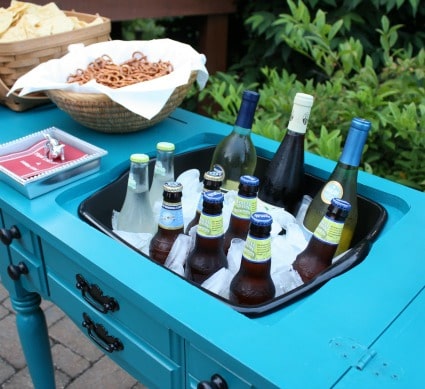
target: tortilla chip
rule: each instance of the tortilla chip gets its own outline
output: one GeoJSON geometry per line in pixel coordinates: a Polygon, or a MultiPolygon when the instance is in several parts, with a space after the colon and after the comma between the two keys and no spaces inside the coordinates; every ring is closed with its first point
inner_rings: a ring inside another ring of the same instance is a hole
{"type": "Polygon", "coordinates": [[[67,32],[89,26],[103,23],[103,19],[97,16],[90,24],[75,17],[69,17],[53,2],[47,4],[42,6],[22,1],[12,0],[10,6],[6,9],[0,7],[0,42],[8,42],[47,36],[60,33],[67,32]]]}

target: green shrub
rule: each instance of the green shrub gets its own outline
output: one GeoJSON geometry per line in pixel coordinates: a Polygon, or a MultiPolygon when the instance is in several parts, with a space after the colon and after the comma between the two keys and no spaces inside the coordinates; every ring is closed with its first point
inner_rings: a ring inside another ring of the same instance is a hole
{"type": "Polygon", "coordinates": [[[328,23],[327,15],[320,9],[313,15],[302,1],[296,2],[287,0],[291,12],[280,14],[272,24],[277,27],[274,38],[277,45],[284,43],[300,56],[315,70],[315,74],[306,79],[277,66],[263,66],[258,72],[261,76],[256,78],[225,74],[218,74],[212,77],[206,89],[200,93],[200,100],[213,99],[220,109],[208,111],[211,116],[228,123],[234,122],[243,89],[257,88],[261,95],[253,130],[254,132],[279,141],[283,138],[295,93],[301,91],[315,96],[306,143],[306,150],[336,160],[339,156],[352,117],[362,117],[372,121],[372,128],[363,157],[363,169],[421,190],[425,190],[425,160],[423,156],[425,149],[425,51],[400,46],[400,25],[391,26],[388,18],[383,15],[375,38],[379,45],[371,56],[361,39],[346,35],[342,19],[328,23]]]}

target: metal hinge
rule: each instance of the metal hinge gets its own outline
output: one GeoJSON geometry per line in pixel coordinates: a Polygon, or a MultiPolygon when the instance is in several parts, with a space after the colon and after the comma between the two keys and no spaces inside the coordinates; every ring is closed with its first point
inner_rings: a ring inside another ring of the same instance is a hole
{"type": "Polygon", "coordinates": [[[352,367],[366,374],[370,374],[377,378],[388,378],[393,381],[398,381],[403,374],[403,370],[378,355],[376,351],[353,340],[348,338],[333,338],[329,343],[331,348],[352,367]]]}

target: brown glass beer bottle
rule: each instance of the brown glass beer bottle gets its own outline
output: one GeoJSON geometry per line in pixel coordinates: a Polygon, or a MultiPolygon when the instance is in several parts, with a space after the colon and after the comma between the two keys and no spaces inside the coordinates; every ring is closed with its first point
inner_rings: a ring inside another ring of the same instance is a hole
{"type": "Polygon", "coordinates": [[[271,241],[270,234],[272,222],[272,218],[268,213],[262,212],[254,212],[251,217],[251,221],[249,231],[243,251],[240,268],[230,283],[229,300],[235,304],[244,305],[256,305],[266,302],[275,296],[275,286],[270,274],[271,264],[271,241]]]}
{"type": "Polygon", "coordinates": [[[204,173],[203,182],[203,191],[200,196],[196,212],[194,218],[189,223],[186,228],[185,231],[186,234],[189,234],[191,228],[199,223],[199,221],[203,206],[203,198],[202,194],[209,191],[214,191],[219,192],[222,184],[224,175],[222,170],[212,170],[204,173]]]}
{"type": "Polygon", "coordinates": [[[163,200],[160,212],[158,226],[158,230],[151,240],[149,248],[149,254],[150,258],[159,263],[164,264],[173,245],[179,234],[183,233],[184,227],[182,207],[182,202],[181,202],[183,186],[177,182],[166,182],[163,186],[163,200]]]}
{"type": "Polygon", "coordinates": [[[233,238],[239,238],[245,240],[247,236],[249,229],[251,215],[257,210],[257,194],[259,186],[259,180],[257,177],[249,175],[242,175],[240,179],[238,194],[233,207],[228,228],[224,236],[224,251],[227,256],[227,254],[233,238]]]}
{"type": "Polygon", "coordinates": [[[328,208],[327,212],[315,230],[305,250],[299,253],[292,265],[294,270],[298,272],[303,282],[308,282],[331,265],[334,256],[341,238],[342,232],[346,218],[351,208],[350,202],[337,198],[333,198],[328,208]]]}
{"type": "Polygon", "coordinates": [[[221,268],[228,265],[226,256],[223,249],[223,235],[224,237],[222,210],[224,197],[222,192],[203,192],[203,207],[196,233],[195,247],[186,260],[185,271],[186,278],[200,284],[221,268]]]}

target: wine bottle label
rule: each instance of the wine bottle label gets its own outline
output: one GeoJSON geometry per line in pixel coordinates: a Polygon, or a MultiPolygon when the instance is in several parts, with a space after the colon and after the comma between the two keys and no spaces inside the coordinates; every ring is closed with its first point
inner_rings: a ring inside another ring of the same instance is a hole
{"type": "Polygon", "coordinates": [[[342,198],[343,196],[343,188],[341,184],[337,181],[329,181],[324,187],[322,190],[321,194],[321,198],[324,203],[329,204],[330,204],[332,199],[335,198],[342,198]]]}
{"type": "Polygon", "coordinates": [[[257,198],[255,197],[252,198],[250,197],[237,196],[233,207],[232,214],[233,215],[238,218],[245,219],[250,219],[251,215],[251,214],[255,212],[257,208],[257,198]]]}
{"type": "Polygon", "coordinates": [[[337,222],[326,217],[322,219],[322,220],[314,232],[314,236],[320,240],[333,245],[338,245],[340,240],[344,224],[343,222],[337,222]]]}
{"type": "Polygon", "coordinates": [[[163,228],[170,230],[179,229],[183,227],[184,225],[182,210],[182,206],[181,203],[173,203],[163,202],[160,212],[159,220],[158,225],[163,228]]]}
{"type": "Polygon", "coordinates": [[[288,125],[288,130],[302,134],[306,133],[307,126],[310,114],[311,107],[302,106],[294,105],[288,125]]]}
{"type": "Polygon", "coordinates": [[[260,262],[264,262],[271,259],[271,239],[269,238],[261,239],[252,237],[251,235],[248,235],[244,246],[243,253],[243,257],[251,261],[260,262]]]}
{"type": "Polygon", "coordinates": [[[222,214],[212,216],[201,213],[200,219],[197,228],[197,234],[203,237],[208,238],[216,238],[221,236],[224,234],[223,225],[223,219],[222,214]]]}

